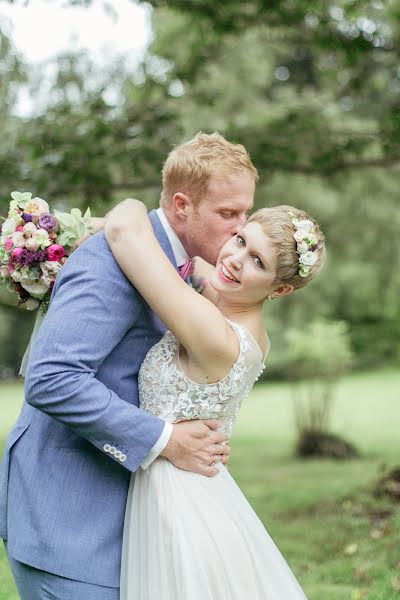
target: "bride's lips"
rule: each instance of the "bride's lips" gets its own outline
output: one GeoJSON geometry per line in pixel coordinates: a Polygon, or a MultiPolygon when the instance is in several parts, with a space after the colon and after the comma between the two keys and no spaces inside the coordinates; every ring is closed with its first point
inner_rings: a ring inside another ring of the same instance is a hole
{"type": "Polygon", "coordinates": [[[221,260],[218,271],[220,276],[222,280],[228,282],[232,284],[235,283],[240,283],[237,279],[226,266],[221,260]],[[233,281],[230,277],[232,277],[235,279],[233,281]],[[229,277],[226,275],[229,274],[229,277]]]}

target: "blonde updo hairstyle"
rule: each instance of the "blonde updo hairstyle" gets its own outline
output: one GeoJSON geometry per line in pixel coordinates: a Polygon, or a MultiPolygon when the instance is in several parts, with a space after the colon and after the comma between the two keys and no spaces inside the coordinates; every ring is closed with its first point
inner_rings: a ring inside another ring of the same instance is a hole
{"type": "Polygon", "coordinates": [[[276,277],[274,283],[277,287],[286,284],[292,285],[294,289],[298,289],[308,284],[321,270],[324,264],[326,255],[325,244],[325,238],[317,223],[304,211],[295,208],[290,206],[281,205],[275,207],[265,208],[258,210],[249,218],[248,223],[253,222],[258,223],[261,227],[266,235],[271,239],[275,247],[276,253],[276,277]],[[317,260],[311,268],[307,276],[303,277],[299,275],[299,260],[300,256],[297,251],[297,243],[294,237],[296,229],[292,221],[292,217],[287,213],[292,213],[295,219],[301,220],[306,219],[312,221],[315,225],[314,235],[317,237],[317,248],[312,251],[317,253],[317,260]]]}

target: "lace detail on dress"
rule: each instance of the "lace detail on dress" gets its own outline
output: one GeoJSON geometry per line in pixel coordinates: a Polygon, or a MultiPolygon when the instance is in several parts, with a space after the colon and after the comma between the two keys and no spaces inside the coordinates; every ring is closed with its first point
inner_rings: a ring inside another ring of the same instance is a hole
{"type": "Polygon", "coordinates": [[[192,381],[185,373],[179,363],[179,340],[168,330],[163,337],[148,353],[139,372],[139,388],[141,408],[169,422],[196,419],[218,419],[222,424],[221,429],[230,435],[242,402],[249,393],[264,368],[260,348],[245,327],[229,321],[239,338],[240,348],[238,359],[225,377],[217,383],[203,384],[192,381]]]}

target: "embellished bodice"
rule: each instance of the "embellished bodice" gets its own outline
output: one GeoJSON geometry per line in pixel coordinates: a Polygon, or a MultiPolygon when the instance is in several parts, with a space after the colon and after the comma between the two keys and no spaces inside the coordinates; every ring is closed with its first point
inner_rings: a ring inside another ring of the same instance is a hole
{"type": "Polygon", "coordinates": [[[139,372],[139,391],[141,408],[169,422],[196,419],[218,419],[221,423],[221,428],[230,436],[242,402],[249,393],[264,368],[262,353],[256,341],[245,327],[229,321],[239,338],[240,346],[239,356],[231,369],[223,379],[213,384],[203,384],[195,382],[186,375],[179,361],[179,340],[168,330],[161,340],[148,352],[139,372]]]}

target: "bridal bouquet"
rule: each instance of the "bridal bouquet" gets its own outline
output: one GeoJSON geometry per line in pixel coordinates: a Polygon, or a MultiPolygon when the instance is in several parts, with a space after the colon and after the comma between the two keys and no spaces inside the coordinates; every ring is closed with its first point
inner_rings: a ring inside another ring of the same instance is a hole
{"type": "Polygon", "coordinates": [[[55,210],[52,215],[46,201],[27,192],[23,193],[15,191],[11,193],[12,199],[9,206],[8,216],[1,225],[0,244],[0,284],[5,284],[9,290],[18,293],[19,306],[23,306],[29,310],[34,310],[40,307],[43,312],[47,309],[53,285],[58,274],[79,239],[91,232],[90,208],[82,215],[81,210],[74,208],[69,214],[55,210]]]}

